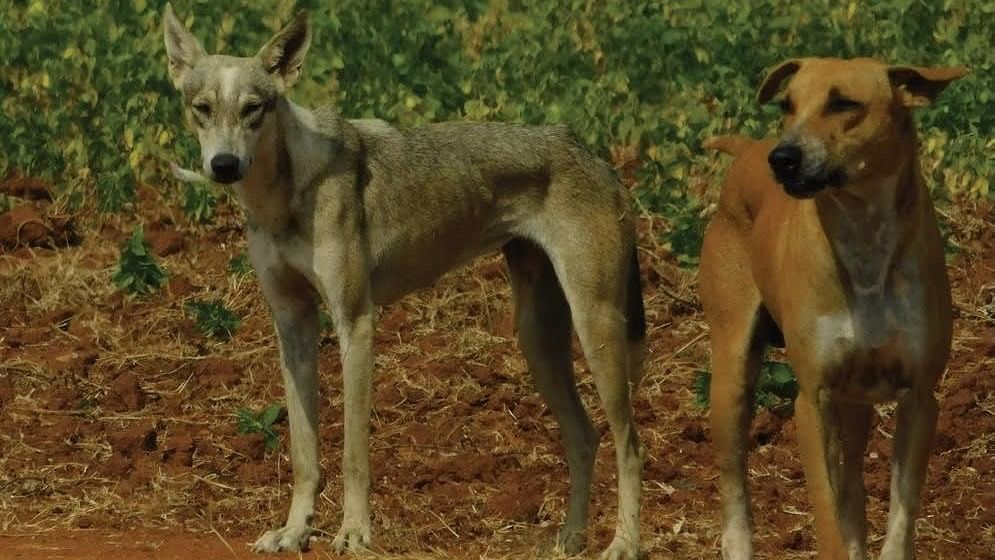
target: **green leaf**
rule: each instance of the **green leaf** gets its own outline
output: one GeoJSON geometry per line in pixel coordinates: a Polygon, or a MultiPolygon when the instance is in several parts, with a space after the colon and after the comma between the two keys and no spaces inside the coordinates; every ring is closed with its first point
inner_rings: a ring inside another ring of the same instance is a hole
{"type": "Polygon", "coordinates": [[[265,427],[269,427],[273,425],[279,416],[282,410],[281,406],[277,404],[270,404],[264,409],[259,422],[265,427]]]}
{"type": "Polygon", "coordinates": [[[709,406],[710,395],[711,373],[707,371],[699,371],[695,377],[693,390],[694,396],[694,401],[695,405],[701,408],[705,408],[709,406]]]}

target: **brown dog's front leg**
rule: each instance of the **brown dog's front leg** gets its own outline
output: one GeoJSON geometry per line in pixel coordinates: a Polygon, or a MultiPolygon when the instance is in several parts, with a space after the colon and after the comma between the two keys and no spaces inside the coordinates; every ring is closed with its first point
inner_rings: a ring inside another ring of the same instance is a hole
{"type": "Polygon", "coordinates": [[[814,508],[818,551],[820,560],[849,560],[838,517],[841,468],[841,443],[838,429],[828,389],[807,389],[803,386],[796,400],[796,417],[801,457],[811,500],[814,508]]]}
{"type": "Polygon", "coordinates": [[[866,495],[863,474],[864,457],[873,413],[873,405],[862,403],[836,403],[837,417],[840,423],[840,433],[842,441],[842,477],[840,489],[839,510],[840,528],[850,556],[850,560],[866,560],[866,495]]]}
{"type": "Polygon", "coordinates": [[[719,485],[722,503],[722,556],[724,560],[749,560],[753,557],[751,508],[747,477],[747,455],[749,447],[749,431],[753,415],[751,400],[760,365],[762,349],[749,340],[752,325],[743,325],[737,329],[713,329],[712,369],[713,373],[710,390],[712,435],[716,448],[716,459],[719,469],[719,485]]]}
{"type": "Polygon", "coordinates": [[[884,560],[910,560],[914,559],[915,521],[917,516],[937,419],[938,406],[931,389],[917,391],[913,389],[900,392],[898,402],[890,494],[890,504],[887,534],[880,558],[884,560]]]}

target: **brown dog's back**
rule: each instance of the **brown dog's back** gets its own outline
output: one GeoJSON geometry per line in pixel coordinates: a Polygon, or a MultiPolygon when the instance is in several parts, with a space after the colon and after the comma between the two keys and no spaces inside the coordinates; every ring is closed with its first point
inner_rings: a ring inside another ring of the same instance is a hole
{"type": "Polygon", "coordinates": [[[702,144],[703,148],[718,150],[735,157],[740,155],[750,147],[760,142],[759,141],[742,135],[729,135],[710,138],[702,144]]]}
{"type": "Polygon", "coordinates": [[[705,148],[717,150],[735,157],[724,180],[719,204],[720,212],[726,212],[741,227],[746,227],[759,212],[762,205],[774,202],[781,204],[793,204],[795,201],[786,195],[783,190],[773,179],[767,161],[769,153],[776,143],[768,138],[760,140],[741,135],[729,135],[710,138],[701,145],[705,148]]]}

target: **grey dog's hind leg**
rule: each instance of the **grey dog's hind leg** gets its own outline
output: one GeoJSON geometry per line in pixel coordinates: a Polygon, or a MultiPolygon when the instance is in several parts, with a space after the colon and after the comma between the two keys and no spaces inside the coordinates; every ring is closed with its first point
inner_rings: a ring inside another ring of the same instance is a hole
{"type": "Polygon", "coordinates": [[[571,325],[570,310],[549,259],[539,246],[524,240],[514,240],[503,248],[509,266],[515,302],[519,344],[524,354],[537,389],[557,420],[567,457],[571,483],[566,521],[558,537],[557,546],[569,555],[579,552],[585,545],[591,483],[598,436],[578,395],[571,360],[571,325]]]}

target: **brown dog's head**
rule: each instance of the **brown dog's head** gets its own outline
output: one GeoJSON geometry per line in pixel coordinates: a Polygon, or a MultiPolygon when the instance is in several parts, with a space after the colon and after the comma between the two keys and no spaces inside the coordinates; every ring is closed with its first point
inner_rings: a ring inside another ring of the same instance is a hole
{"type": "Polygon", "coordinates": [[[909,109],[929,105],[950,82],[968,73],[965,67],[926,68],[906,66],[890,66],[873,59],[807,59],[786,60],[770,71],[759,89],[758,100],[764,104],[777,95],[783,81],[788,80],[780,100],[784,121],[783,136],[768,157],[771,169],[788,194],[798,198],[809,198],[828,186],[842,186],[868,178],[892,173],[898,163],[896,150],[900,141],[914,137],[909,109]]]}

